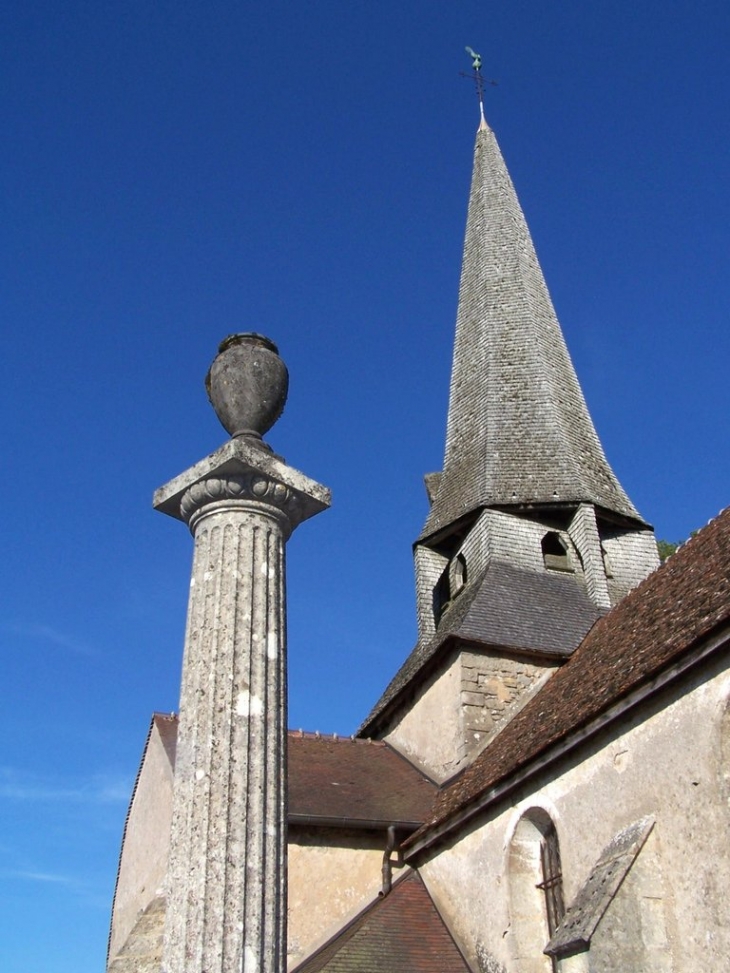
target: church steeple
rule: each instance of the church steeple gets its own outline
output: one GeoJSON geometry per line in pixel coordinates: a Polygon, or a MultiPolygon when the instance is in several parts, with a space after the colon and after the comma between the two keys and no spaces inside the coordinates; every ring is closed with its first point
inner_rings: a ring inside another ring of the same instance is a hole
{"type": "Polygon", "coordinates": [[[460,287],[443,472],[425,477],[431,508],[414,550],[419,634],[417,644],[362,727],[361,733],[384,736],[438,777],[457,770],[523,704],[560,661],[570,655],[599,616],[619,600],[659,564],[652,529],[642,520],[606,460],[571,362],[521,207],[494,135],[482,115],[476,141],[460,287]],[[453,705],[452,740],[424,747],[417,710],[425,721],[453,705]]]}
{"type": "Polygon", "coordinates": [[[493,132],[483,119],[477,134],[460,286],[444,467],[422,535],[423,539],[466,514],[486,506],[545,505],[586,502],[640,524],[642,520],[608,465],[587,409],[534,248],[527,224],[493,132]]]}

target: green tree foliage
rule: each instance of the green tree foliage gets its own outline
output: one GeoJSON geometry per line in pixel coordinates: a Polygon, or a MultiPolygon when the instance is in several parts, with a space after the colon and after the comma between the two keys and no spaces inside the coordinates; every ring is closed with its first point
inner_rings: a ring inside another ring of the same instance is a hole
{"type": "Polygon", "coordinates": [[[675,543],[660,539],[657,542],[657,546],[660,559],[662,563],[672,554],[677,550],[680,545],[679,541],[675,543]]]}

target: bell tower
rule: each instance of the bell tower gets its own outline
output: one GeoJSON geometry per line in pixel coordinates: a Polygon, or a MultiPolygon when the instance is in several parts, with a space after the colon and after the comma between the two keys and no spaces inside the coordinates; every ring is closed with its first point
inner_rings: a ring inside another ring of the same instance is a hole
{"type": "MultiPolygon", "coordinates": [[[[634,507],[607,461],[590,416],[554,310],[523,212],[494,134],[482,116],[476,139],[459,294],[443,471],[425,477],[430,506],[424,527],[414,546],[418,624],[418,643],[360,731],[383,735],[399,746],[397,729],[410,722],[420,699],[432,698],[434,709],[445,706],[438,680],[446,673],[456,695],[453,755],[425,762],[432,773],[445,777],[485,743],[578,644],[594,622],[659,564],[653,532],[634,507]]],[[[400,744],[416,760],[419,746],[404,728],[400,744]]]]}

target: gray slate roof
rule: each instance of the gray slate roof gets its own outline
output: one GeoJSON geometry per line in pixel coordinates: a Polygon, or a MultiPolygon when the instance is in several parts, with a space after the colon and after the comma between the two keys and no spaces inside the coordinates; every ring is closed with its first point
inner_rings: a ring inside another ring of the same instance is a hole
{"type": "Polygon", "coordinates": [[[607,462],[590,417],[541,271],[527,224],[493,132],[484,124],[477,133],[459,296],[444,470],[421,538],[425,538],[478,507],[584,501],[642,522],[607,462]]]}
{"type": "Polygon", "coordinates": [[[464,643],[565,659],[580,643],[601,614],[573,575],[541,574],[501,562],[494,562],[481,576],[465,588],[443,617],[436,634],[429,642],[417,644],[388,686],[358,731],[362,737],[377,733],[383,717],[414,678],[425,671],[436,657],[443,658],[444,646],[464,643]]]}

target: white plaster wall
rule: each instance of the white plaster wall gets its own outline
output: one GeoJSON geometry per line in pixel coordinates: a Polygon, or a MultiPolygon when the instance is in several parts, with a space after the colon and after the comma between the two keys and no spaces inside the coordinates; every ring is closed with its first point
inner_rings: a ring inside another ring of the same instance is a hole
{"type": "Polygon", "coordinates": [[[290,829],[288,850],[288,963],[290,969],[324,943],[348,921],[376,898],[382,886],[382,861],[386,838],[385,833],[376,836],[349,831],[346,845],[341,836],[321,829],[305,832],[299,829],[290,829]]]}
{"type": "MultiPolygon", "coordinates": [[[[422,866],[423,878],[475,969],[490,973],[517,970],[513,956],[507,863],[511,836],[522,815],[533,806],[544,807],[556,824],[560,843],[566,904],[570,903],[606,846],[617,832],[649,813],[656,817],[654,836],[639,856],[659,855],[663,901],[658,904],[654,887],[652,909],[661,908],[663,929],[676,973],[725,972],[730,951],[730,856],[726,850],[730,813],[726,801],[721,741],[722,718],[730,691],[730,676],[716,663],[705,683],[697,676],[687,678],[684,692],[673,689],[664,709],[654,713],[649,702],[642,705],[643,723],[635,715],[619,735],[605,731],[601,741],[588,742],[579,749],[580,759],[565,758],[560,766],[539,776],[531,789],[527,786],[474,825],[463,837],[422,866]]],[[[655,964],[642,966],[642,973],[667,970],[666,951],[657,950],[655,964]]]]}
{"type": "Polygon", "coordinates": [[[173,770],[156,726],[152,725],[150,737],[130,811],[123,846],[117,888],[115,896],[109,956],[113,958],[123,946],[138,918],[158,893],[165,880],[168,860],[172,802],[173,770]]]}
{"type": "Polygon", "coordinates": [[[461,687],[461,663],[459,655],[453,655],[444,668],[426,687],[419,690],[418,697],[384,738],[391,745],[438,782],[442,782],[452,774],[457,767],[462,748],[461,687]]]}

